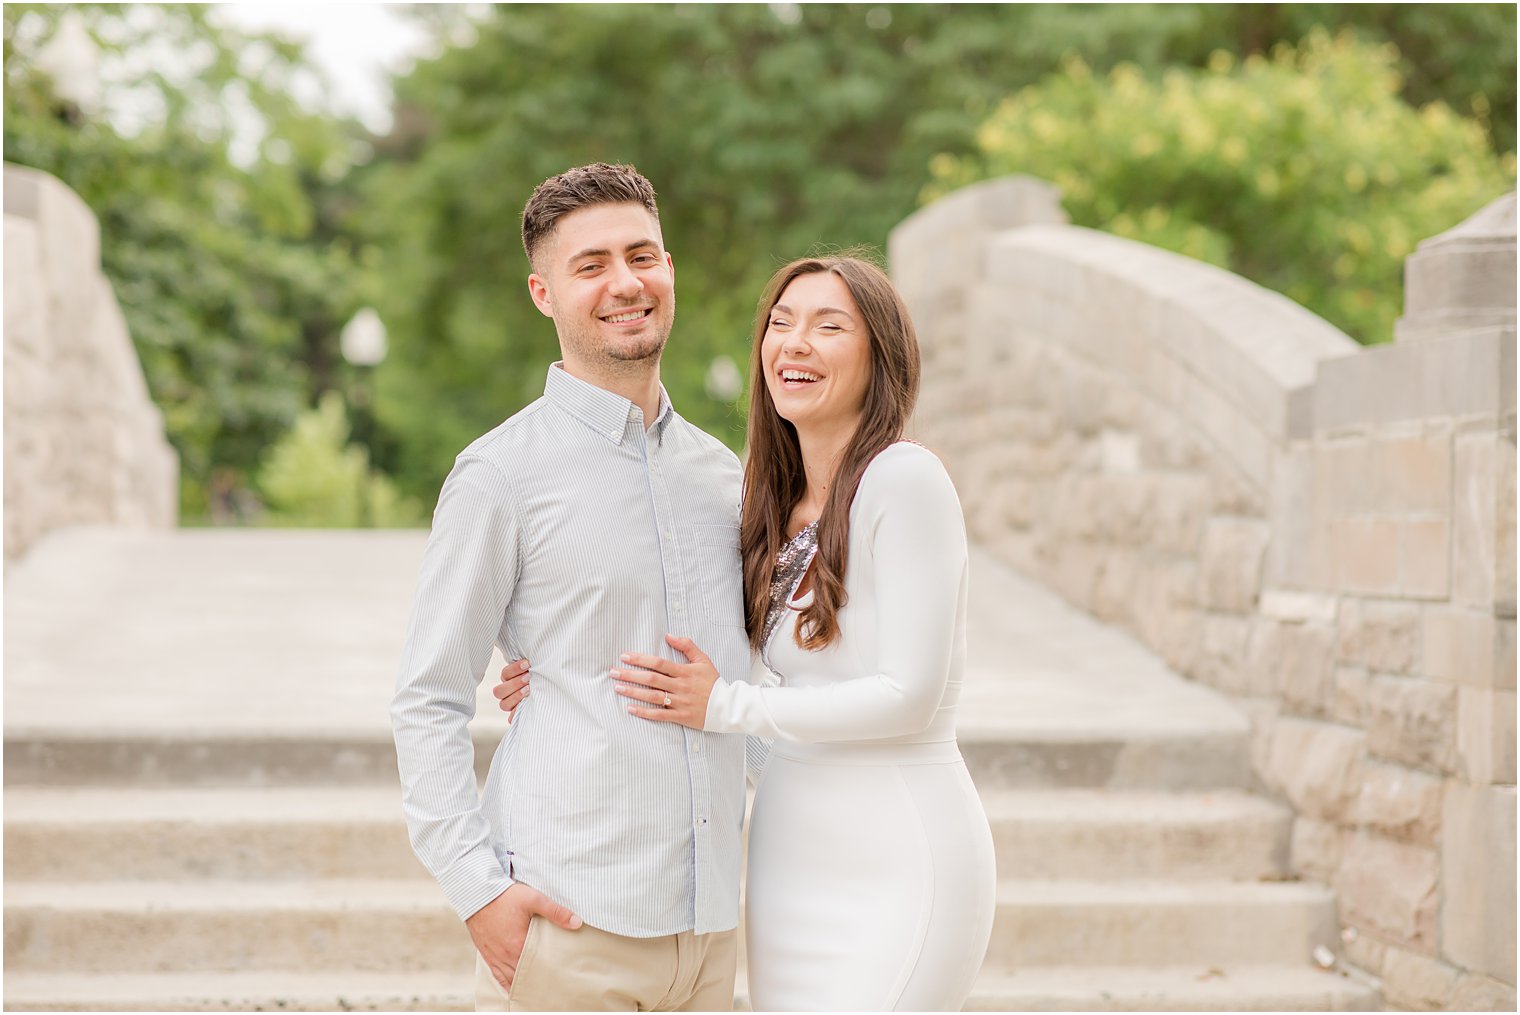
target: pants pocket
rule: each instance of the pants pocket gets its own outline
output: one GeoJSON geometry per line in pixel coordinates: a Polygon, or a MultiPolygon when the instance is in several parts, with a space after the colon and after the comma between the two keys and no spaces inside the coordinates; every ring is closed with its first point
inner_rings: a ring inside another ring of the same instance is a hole
{"type": "Polygon", "coordinates": [[[543,918],[535,915],[530,918],[530,922],[518,960],[512,986],[508,993],[509,1011],[518,1010],[538,1010],[532,1003],[534,973],[538,948],[542,935],[543,918]]]}

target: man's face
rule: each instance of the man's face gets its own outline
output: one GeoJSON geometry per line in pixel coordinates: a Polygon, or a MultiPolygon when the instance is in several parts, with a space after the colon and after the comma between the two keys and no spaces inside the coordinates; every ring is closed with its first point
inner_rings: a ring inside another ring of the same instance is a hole
{"type": "Polygon", "coordinates": [[[540,247],[529,282],[530,292],[540,311],[554,320],[566,361],[592,370],[624,372],[633,364],[657,363],[673,324],[675,308],[672,259],[664,249],[658,222],[646,209],[634,202],[588,206],[563,217],[540,247]]]}

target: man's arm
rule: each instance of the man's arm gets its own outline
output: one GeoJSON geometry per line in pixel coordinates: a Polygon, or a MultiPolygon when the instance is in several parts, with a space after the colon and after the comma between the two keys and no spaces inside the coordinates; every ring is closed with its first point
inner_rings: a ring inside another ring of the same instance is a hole
{"type": "Polygon", "coordinates": [[[512,882],[490,847],[488,824],[480,809],[468,723],[474,714],[476,687],[486,666],[512,596],[517,565],[518,530],[510,489],[500,472],[480,459],[461,457],[443,486],[424,558],[392,705],[392,717],[405,809],[413,850],[439,884],[461,918],[465,920],[502,894],[512,882]]]}

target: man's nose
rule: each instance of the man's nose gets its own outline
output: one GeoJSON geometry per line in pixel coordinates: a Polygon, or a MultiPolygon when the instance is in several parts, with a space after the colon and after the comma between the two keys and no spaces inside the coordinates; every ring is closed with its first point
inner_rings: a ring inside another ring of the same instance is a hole
{"type": "Polygon", "coordinates": [[[644,286],[641,278],[625,263],[619,262],[613,267],[609,280],[609,291],[621,297],[628,298],[642,293],[644,286]]]}

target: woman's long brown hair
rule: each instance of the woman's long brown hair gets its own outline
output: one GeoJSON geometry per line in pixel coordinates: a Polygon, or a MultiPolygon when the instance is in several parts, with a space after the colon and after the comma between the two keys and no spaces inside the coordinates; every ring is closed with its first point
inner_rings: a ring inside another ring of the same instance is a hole
{"type": "Polygon", "coordinates": [[[804,649],[819,650],[839,637],[837,613],[848,602],[844,582],[848,558],[850,508],[863,473],[876,455],[902,437],[919,390],[920,358],[916,335],[904,302],[884,272],[874,264],[854,256],[802,258],[779,269],[766,286],[757,308],[750,368],[751,397],[747,433],[748,451],[740,531],[747,613],[746,622],[752,648],[760,649],[777,554],[787,540],[786,525],[807,486],[796,428],[778,414],[766,383],[761,348],[772,308],[795,277],[830,271],[846,285],[862,316],[869,343],[871,370],[860,421],[843,453],[818,522],[818,551],[812,566],[813,599],[798,618],[796,641],[804,649]]]}

